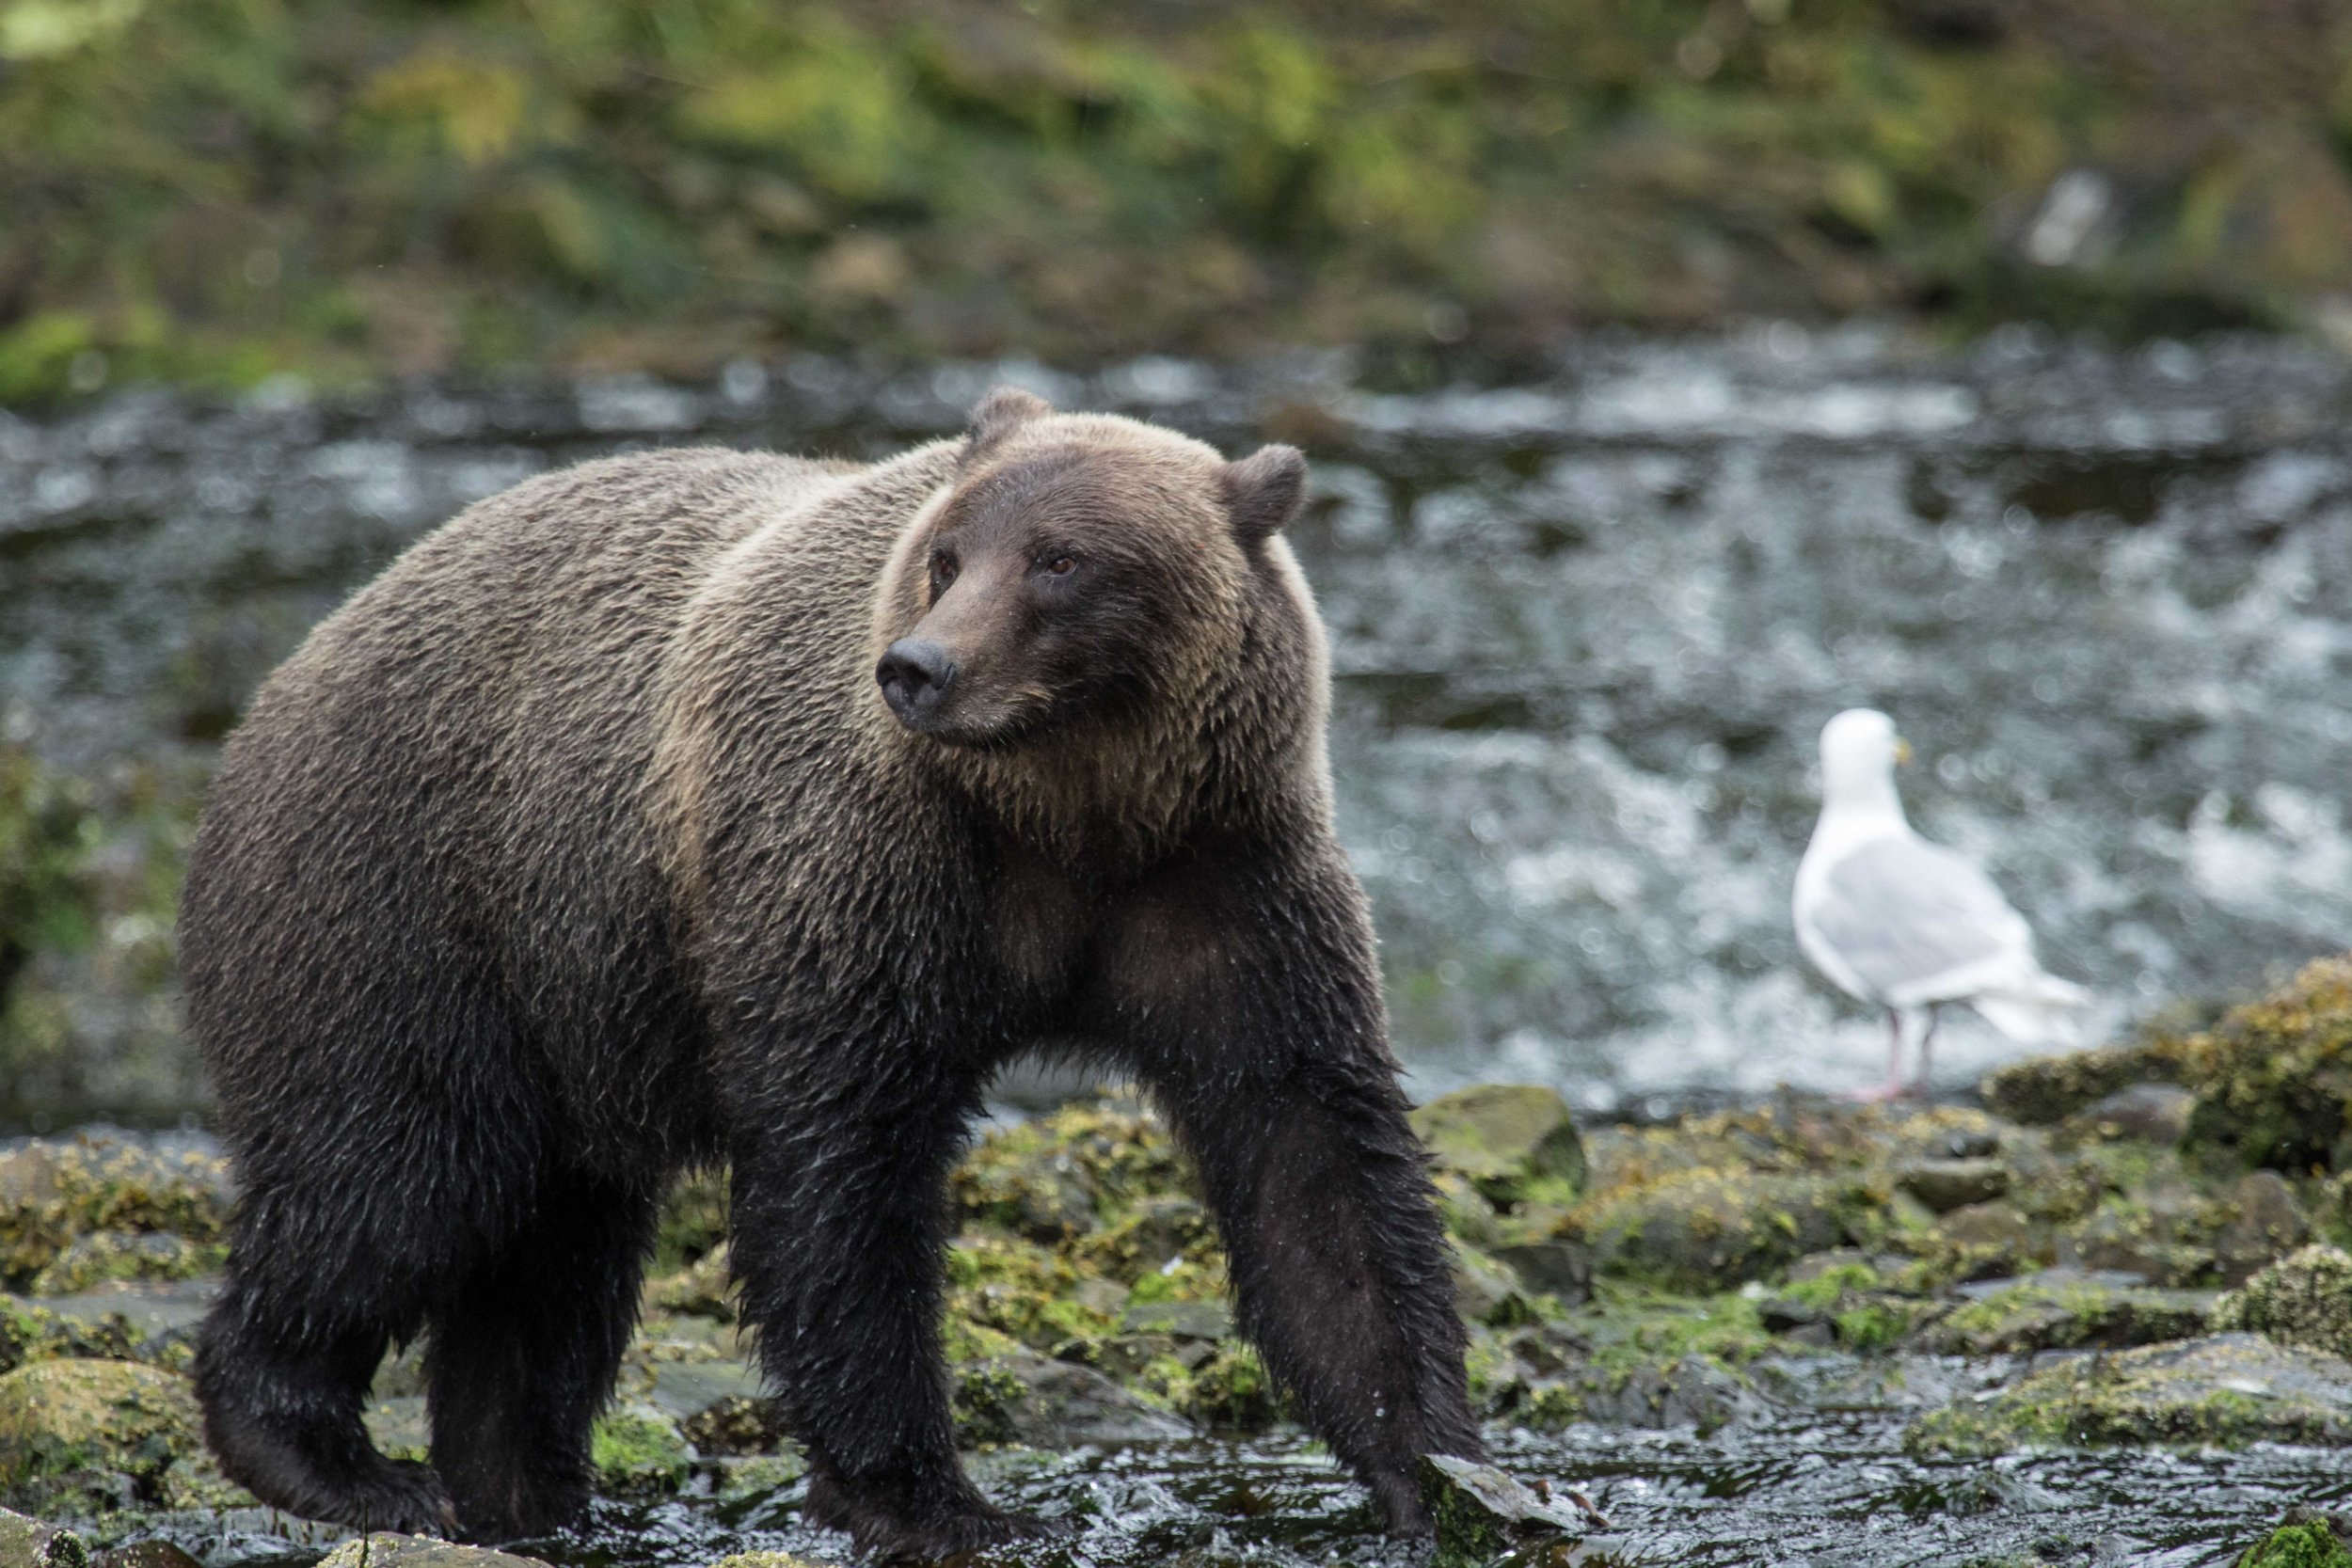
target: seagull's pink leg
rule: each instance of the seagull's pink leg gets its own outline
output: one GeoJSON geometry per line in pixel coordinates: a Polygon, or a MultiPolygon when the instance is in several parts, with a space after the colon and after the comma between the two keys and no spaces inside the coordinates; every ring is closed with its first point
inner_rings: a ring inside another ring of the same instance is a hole
{"type": "Polygon", "coordinates": [[[1920,1043],[1919,1069],[1907,1093],[1915,1097],[1924,1099],[1928,1097],[1930,1076],[1931,1069],[1931,1042],[1940,1024],[1940,1004],[1931,1004],[1928,1010],[1928,1023],[1920,1043]]]}
{"type": "Polygon", "coordinates": [[[1840,1098],[1859,1101],[1875,1102],[1902,1098],[1912,1091],[1902,1076],[1903,1037],[1900,1012],[1891,1006],[1887,1011],[1890,1039],[1887,1079],[1881,1085],[1870,1088],[1850,1091],[1840,1098]]]}

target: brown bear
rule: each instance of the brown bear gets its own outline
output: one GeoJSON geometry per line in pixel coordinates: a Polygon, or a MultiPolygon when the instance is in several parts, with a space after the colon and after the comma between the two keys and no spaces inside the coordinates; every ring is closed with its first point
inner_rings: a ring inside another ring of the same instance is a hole
{"type": "Polygon", "coordinates": [[[1391,1055],[1366,902],[1332,833],[1324,639],[1281,529],[1301,501],[1304,460],[1283,446],[1232,463],[1199,442],[1122,418],[1059,415],[1024,392],[986,399],[965,435],[871,467],[705,449],[594,461],[491,497],[421,542],[319,628],[262,689],[230,745],[192,852],[182,919],[187,1018],[210,1065],[242,1192],[226,1289],[204,1326],[196,1370],[210,1440],[226,1471],[272,1506],[358,1526],[510,1538],[559,1526],[585,1504],[588,1434],[631,1331],[658,1198],[681,1166],[732,1166],[731,1260],[763,1369],[810,1458],[806,1513],[887,1553],[937,1557],[1037,1528],[990,1506],[957,1463],[939,1340],[946,1180],[993,1072],[1021,1053],[1058,1055],[1140,1080],[1192,1152],[1229,1251],[1240,1321],[1307,1422],[1369,1483],[1393,1529],[1422,1531],[1418,1456],[1479,1454],[1442,1236],[1391,1055]],[[390,1462],[370,1446],[358,1411],[386,1346],[424,1334],[432,1465],[390,1462]]]}

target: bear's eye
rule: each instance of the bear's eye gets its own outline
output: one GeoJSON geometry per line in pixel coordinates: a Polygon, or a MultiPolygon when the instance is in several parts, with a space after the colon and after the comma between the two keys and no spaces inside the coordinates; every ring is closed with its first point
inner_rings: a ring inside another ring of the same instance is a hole
{"type": "Polygon", "coordinates": [[[1056,577],[1067,577],[1076,570],[1078,561],[1075,555],[1068,552],[1057,552],[1040,557],[1039,569],[1048,575],[1056,577]]]}
{"type": "Polygon", "coordinates": [[[930,562],[930,571],[934,594],[943,591],[953,582],[958,573],[958,562],[952,554],[945,550],[933,551],[930,562]]]}

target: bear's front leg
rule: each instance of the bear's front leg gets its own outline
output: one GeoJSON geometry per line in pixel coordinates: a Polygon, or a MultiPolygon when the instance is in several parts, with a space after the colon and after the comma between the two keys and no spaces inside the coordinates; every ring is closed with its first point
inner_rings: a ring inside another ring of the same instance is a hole
{"type": "Polygon", "coordinates": [[[1385,1015],[1361,895],[1334,847],[1305,864],[1276,850],[1225,859],[1213,895],[1199,876],[1184,888],[1185,908],[1214,911],[1216,920],[1174,921],[1163,905],[1143,924],[1153,944],[1130,951],[1143,982],[1128,997],[1126,1032],[1141,1069],[1195,1159],[1225,1242],[1241,1323],[1311,1428],[1365,1480],[1397,1534],[1424,1535],[1431,1526],[1418,1493],[1422,1455],[1486,1456],[1465,1387],[1466,1334],[1454,1309],[1450,1260],[1422,1145],[1410,1129],[1386,1038],[1385,1015]]]}
{"type": "Polygon", "coordinates": [[[971,1094],[949,1086],[913,1087],[887,1074],[795,1108],[777,1125],[738,1137],[733,1161],[729,1258],[767,1376],[811,1458],[805,1513],[814,1522],[847,1531],[864,1550],[892,1558],[935,1559],[1041,1531],[1039,1522],[995,1509],[968,1481],[956,1454],[939,1337],[947,1175],[961,1143],[971,1094]]]}

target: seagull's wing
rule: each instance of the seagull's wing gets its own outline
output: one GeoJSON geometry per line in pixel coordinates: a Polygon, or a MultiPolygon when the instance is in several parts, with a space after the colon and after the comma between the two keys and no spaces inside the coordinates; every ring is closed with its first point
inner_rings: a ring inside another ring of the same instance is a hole
{"type": "Polygon", "coordinates": [[[1891,834],[1862,845],[1829,866],[1807,915],[1817,936],[1885,1004],[1907,1006],[1965,995],[1977,976],[1992,977],[2022,959],[2032,966],[2030,929],[1982,870],[1960,854],[1909,834],[1891,834]]]}

